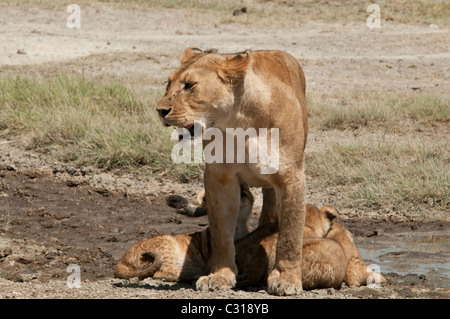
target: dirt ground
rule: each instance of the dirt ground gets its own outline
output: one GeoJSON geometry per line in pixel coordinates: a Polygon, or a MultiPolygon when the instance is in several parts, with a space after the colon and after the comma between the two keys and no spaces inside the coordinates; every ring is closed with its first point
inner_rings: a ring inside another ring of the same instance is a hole
{"type": "MultiPolygon", "coordinates": [[[[70,29],[65,26],[67,15],[65,8],[50,10],[38,8],[0,7],[0,72],[26,72],[33,70],[43,73],[61,70],[101,78],[116,78],[132,84],[161,89],[169,72],[177,66],[179,54],[188,46],[218,49],[223,52],[270,48],[288,51],[301,61],[307,78],[307,90],[322,94],[359,90],[373,90],[391,92],[427,91],[431,94],[446,94],[450,86],[448,45],[450,37],[450,30],[436,26],[416,26],[385,22],[379,30],[369,30],[365,24],[365,16],[357,23],[336,24],[312,23],[291,27],[216,23],[214,15],[165,9],[143,10],[128,10],[99,5],[94,8],[82,7],[81,29],[70,29]]],[[[26,139],[18,138],[8,139],[0,138],[0,298],[232,298],[257,299],[274,298],[263,289],[234,290],[212,293],[197,292],[192,285],[165,283],[149,279],[139,282],[113,279],[113,266],[132,244],[143,238],[161,234],[199,231],[207,226],[207,217],[193,218],[178,214],[165,204],[164,197],[170,194],[180,194],[194,201],[197,193],[202,188],[201,181],[181,184],[159,179],[145,172],[133,171],[103,172],[91,167],[75,167],[68,163],[61,163],[48,154],[38,153],[28,149],[26,139]],[[68,264],[78,264],[81,271],[81,287],[69,289],[66,283],[68,264]]],[[[412,211],[382,207],[375,210],[339,207],[339,194],[334,190],[320,188],[315,181],[308,177],[307,201],[315,205],[331,204],[339,208],[341,220],[355,236],[355,241],[367,263],[377,263],[388,280],[387,285],[377,289],[347,287],[309,291],[296,298],[450,298],[449,264],[450,248],[449,230],[450,220],[448,213],[419,207],[412,211]]],[[[329,142],[351,142],[360,138],[372,138],[375,132],[317,131],[311,130],[307,151],[310,155],[325,148],[329,142]]],[[[413,136],[386,136],[397,139],[435,139],[432,130],[413,136]]],[[[254,209],[254,221],[260,208],[260,198],[254,209]]]]}

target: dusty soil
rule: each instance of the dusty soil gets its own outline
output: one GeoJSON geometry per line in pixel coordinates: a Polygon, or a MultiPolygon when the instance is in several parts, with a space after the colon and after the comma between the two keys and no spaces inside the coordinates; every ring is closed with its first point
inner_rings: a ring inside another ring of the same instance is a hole
{"type": "MultiPolygon", "coordinates": [[[[175,10],[126,10],[105,6],[82,8],[82,29],[68,29],[65,24],[67,14],[64,8],[49,10],[38,8],[0,7],[0,72],[71,72],[99,78],[116,78],[131,84],[161,89],[168,73],[177,66],[178,57],[186,46],[198,46],[228,52],[246,49],[274,48],[289,51],[303,63],[308,90],[322,94],[371,89],[399,92],[422,90],[438,95],[445,94],[450,83],[448,42],[450,31],[444,28],[386,23],[378,30],[368,30],[363,16],[360,23],[337,24],[311,23],[294,27],[265,26],[248,24],[216,24],[213,15],[175,10]]],[[[199,180],[186,185],[158,179],[144,171],[103,172],[91,167],[74,167],[69,163],[60,163],[49,154],[36,153],[28,149],[26,138],[0,139],[0,298],[275,298],[262,289],[235,290],[215,293],[199,293],[190,285],[159,282],[148,279],[141,282],[113,279],[113,267],[128,247],[142,238],[160,234],[199,231],[207,226],[207,217],[192,218],[181,215],[165,204],[164,197],[169,194],[181,194],[193,200],[202,186],[199,180]],[[81,270],[81,288],[67,288],[68,264],[78,264],[81,270]]],[[[305,293],[297,298],[450,298],[449,263],[449,213],[421,207],[410,211],[399,208],[381,207],[376,210],[339,207],[341,195],[334,189],[322,189],[308,176],[308,201],[316,205],[331,204],[339,208],[342,221],[355,236],[355,240],[367,262],[379,264],[388,281],[386,286],[376,289],[366,287],[316,290],[305,293]]],[[[328,142],[351,142],[358,138],[373,138],[374,132],[312,131],[308,147],[309,155],[324,148],[328,142]]],[[[434,140],[433,132],[416,133],[412,136],[390,136],[394,138],[434,140]]],[[[253,212],[255,221],[261,205],[258,201],[253,212]]]]}
{"type": "MultiPolygon", "coordinates": [[[[122,172],[106,173],[90,168],[77,168],[55,161],[49,163],[43,155],[17,148],[12,142],[0,146],[2,151],[0,159],[0,192],[3,229],[0,234],[0,297],[5,298],[256,298],[275,298],[262,289],[253,289],[214,293],[203,293],[195,291],[193,285],[166,283],[147,279],[141,282],[113,279],[113,268],[116,262],[131,245],[143,238],[161,234],[179,233],[202,230],[208,225],[206,216],[193,218],[178,214],[176,210],[167,206],[164,199],[169,194],[181,194],[194,201],[200,185],[174,184],[122,172]],[[77,264],[81,271],[81,288],[69,289],[66,284],[69,275],[66,271],[68,264],[77,264]]],[[[384,273],[389,282],[387,286],[377,289],[344,287],[339,290],[316,290],[304,293],[303,298],[450,298],[449,288],[442,283],[449,278],[439,273],[431,275],[413,272],[402,275],[393,272],[384,273]]],[[[366,218],[363,213],[352,212],[357,216],[340,218],[355,236],[358,247],[372,249],[392,246],[392,241],[407,236],[444,236],[450,225],[448,220],[429,221],[392,218],[366,218]]],[[[439,254],[433,254],[408,251],[393,254],[395,263],[401,264],[406,259],[426,264],[431,255],[440,264],[449,258],[448,248],[439,254]]],[[[256,222],[258,211],[256,207],[253,218],[256,222]]]]}

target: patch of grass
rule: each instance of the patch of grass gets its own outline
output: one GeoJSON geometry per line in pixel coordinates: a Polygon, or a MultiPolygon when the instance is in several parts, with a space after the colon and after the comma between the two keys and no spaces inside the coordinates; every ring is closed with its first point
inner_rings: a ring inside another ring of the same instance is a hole
{"type": "Polygon", "coordinates": [[[393,1],[376,1],[380,6],[381,16],[383,20],[398,22],[409,24],[429,24],[434,23],[439,25],[442,27],[448,27],[450,24],[450,15],[447,13],[450,12],[450,2],[445,0],[397,0],[393,1]]]}
{"type": "Polygon", "coordinates": [[[69,77],[60,75],[47,78],[34,78],[15,76],[7,76],[0,78],[0,129],[7,130],[11,134],[27,134],[32,136],[34,147],[40,149],[52,146],[58,146],[60,153],[60,159],[80,165],[93,165],[100,168],[109,169],[146,166],[155,172],[185,181],[199,173],[199,168],[193,165],[182,165],[173,163],[170,156],[173,143],[170,139],[170,129],[163,128],[156,116],[154,107],[161,93],[155,92],[140,92],[116,83],[103,83],[77,76],[69,77]]]}
{"type": "MultiPolygon", "coordinates": [[[[53,149],[56,145],[60,159],[80,165],[93,165],[105,169],[145,167],[157,174],[183,181],[188,181],[201,175],[201,164],[174,164],[171,158],[172,148],[175,142],[170,140],[171,129],[162,127],[157,118],[154,107],[162,92],[141,91],[113,82],[107,83],[77,76],[53,75],[48,78],[6,75],[0,78],[0,129],[5,134],[21,134],[33,137],[33,147],[40,149],[53,149]]],[[[387,144],[386,142],[348,145],[331,145],[330,150],[307,159],[307,173],[325,184],[340,185],[351,189],[349,198],[367,205],[377,206],[392,203],[431,203],[439,209],[448,209],[450,202],[450,159],[448,142],[437,142],[432,145],[414,144],[387,144]]],[[[449,121],[449,98],[419,95],[381,94],[355,92],[348,96],[342,95],[332,99],[309,95],[309,109],[312,128],[336,128],[362,125],[366,127],[384,127],[391,128],[402,124],[407,120],[418,125],[431,125],[439,121],[449,121]]]]}
{"type": "MultiPolygon", "coordinates": [[[[301,24],[311,21],[338,23],[358,22],[365,23],[367,18],[371,14],[366,12],[367,6],[371,3],[379,4],[382,21],[391,21],[409,24],[427,24],[434,23],[447,28],[450,24],[450,3],[445,0],[392,0],[362,2],[358,0],[290,0],[282,1],[260,0],[249,1],[241,0],[116,0],[79,0],[75,2],[81,6],[94,6],[100,4],[115,5],[128,9],[140,9],[169,8],[213,13],[217,15],[217,21],[223,23],[231,23],[235,22],[246,23],[293,25],[301,24]],[[235,17],[231,15],[233,10],[246,6],[248,14],[235,17]]],[[[5,0],[0,5],[33,6],[39,6],[52,9],[63,6],[68,6],[68,2],[64,0],[5,0]]]]}
{"type": "Polygon", "coordinates": [[[450,121],[450,98],[445,96],[435,96],[412,93],[411,94],[397,93],[388,94],[379,92],[354,92],[350,94],[342,94],[332,97],[308,94],[308,113],[310,121],[312,127],[324,130],[333,129],[344,129],[366,127],[380,127],[392,132],[402,132],[408,129],[412,126],[419,129],[426,126],[431,126],[439,122],[445,123],[450,121]]]}
{"type": "Polygon", "coordinates": [[[402,204],[407,202],[414,204],[427,203],[444,210],[450,208],[450,155],[448,142],[434,145],[426,145],[417,143],[405,145],[401,144],[374,143],[366,144],[342,145],[336,144],[330,146],[330,150],[307,159],[306,167],[309,174],[320,179],[325,184],[339,185],[351,187],[349,198],[365,205],[378,207],[385,204],[402,204]]]}

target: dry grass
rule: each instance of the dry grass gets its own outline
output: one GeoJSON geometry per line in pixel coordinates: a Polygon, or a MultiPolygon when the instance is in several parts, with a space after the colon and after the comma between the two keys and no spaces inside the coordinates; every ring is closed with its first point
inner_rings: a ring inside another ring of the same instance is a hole
{"type": "MultiPolygon", "coordinates": [[[[171,128],[163,128],[156,117],[154,106],[163,92],[140,91],[114,82],[103,82],[78,76],[54,75],[47,77],[6,75],[0,78],[0,135],[13,134],[31,136],[33,141],[31,147],[38,149],[57,149],[59,158],[80,165],[94,165],[103,169],[126,168],[145,168],[157,174],[186,182],[201,175],[201,164],[173,164],[170,155],[174,142],[170,140],[171,128]]],[[[330,145],[330,150],[307,159],[307,173],[317,178],[326,185],[344,186],[350,189],[349,198],[358,203],[371,206],[392,203],[428,203],[440,209],[447,209],[450,204],[450,161],[448,141],[438,140],[429,145],[417,143],[398,143],[374,142],[349,145],[330,145]]],[[[355,92],[348,95],[343,94],[331,99],[318,96],[308,96],[311,129],[327,129],[380,128],[395,132],[408,133],[398,123],[410,122],[414,129],[449,122],[450,116],[449,98],[414,94],[393,94],[386,96],[381,93],[365,93],[355,92]]]]}
{"type": "Polygon", "coordinates": [[[350,189],[348,203],[355,203],[373,207],[379,207],[384,205],[401,204],[407,202],[411,204],[421,204],[425,203],[443,210],[450,209],[450,155],[448,141],[429,145],[418,143],[400,144],[390,144],[383,142],[375,143],[344,145],[335,144],[322,154],[315,154],[307,159],[307,169],[309,174],[317,178],[326,185],[345,186],[350,189]]]}
{"type": "MultiPolygon", "coordinates": [[[[122,8],[142,10],[160,8],[169,8],[207,12],[216,14],[216,20],[221,23],[255,23],[260,24],[299,25],[311,21],[338,23],[359,22],[364,23],[370,14],[366,12],[366,8],[373,1],[363,2],[356,0],[289,0],[283,1],[255,0],[124,0],[79,0],[75,2],[81,6],[95,6],[105,4],[118,6],[122,8]],[[233,10],[246,6],[248,14],[237,16],[232,16],[233,10]]],[[[382,21],[391,21],[409,24],[437,24],[443,27],[450,27],[450,3],[445,0],[386,0],[384,1],[375,1],[380,7],[382,21]]],[[[40,6],[44,8],[53,9],[63,6],[67,6],[69,2],[62,0],[5,0],[0,5],[31,6],[40,6]]]]}
{"type": "Polygon", "coordinates": [[[450,156],[448,140],[437,138],[426,144],[415,138],[413,142],[400,142],[400,140],[409,140],[422,131],[434,131],[447,132],[450,119],[450,98],[446,96],[434,96],[418,93],[353,92],[349,94],[340,93],[332,97],[315,95],[308,95],[308,110],[311,129],[328,130],[336,129],[343,130],[363,129],[382,133],[398,134],[399,140],[395,143],[388,143],[383,140],[346,145],[334,144],[329,146],[329,150],[319,153],[314,153],[314,157],[308,158],[306,166],[309,174],[317,178],[324,186],[329,185],[342,186],[349,190],[348,203],[375,206],[408,203],[418,204],[426,203],[441,209],[448,209],[450,205],[450,156]]]}
{"type": "Polygon", "coordinates": [[[440,123],[445,124],[450,121],[450,97],[446,96],[434,96],[421,93],[411,93],[409,94],[401,93],[368,92],[357,91],[350,93],[341,93],[331,97],[311,94],[308,95],[308,113],[311,127],[324,130],[335,129],[380,128],[384,129],[386,132],[403,133],[413,130],[420,130],[440,123]]]}
{"type": "Polygon", "coordinates": [[[108,169],[145,166],[156,172],[181,179],[188,179],[199,170],[194,166],[183,166],[172,164],[170,154],[173,143],[170,139],[170,130],[163,128],[156,116],[154,106],[159,96],[158,92],[138,92],[122,85],[111,83],[102,83],[76,76],[70,77],[61,75],[48,78],[35,78],[6,76],[0,79],[0,130],[8,131],[9,134],[25,134],[32,137],[34,148],[43,149],[49,146],[58,146],[60,159],[73,162],[79,165],[94,165],[100,168],[108,169]]]}

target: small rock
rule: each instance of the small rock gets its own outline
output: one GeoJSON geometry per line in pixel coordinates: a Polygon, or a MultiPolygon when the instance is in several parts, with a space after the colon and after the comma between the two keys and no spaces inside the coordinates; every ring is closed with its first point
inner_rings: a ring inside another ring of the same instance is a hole
{"type": "Polygon", "coordinates": [[[78,170],[74,167],[71,166],[67,168],[66,171],[69,175],[75,176],[79,176],[80,174],[78,170]]]}
{"type": "Polygon", "coordinates": [[[21,257],[17,259],[17,263],[18,262],[22,264],[28,264],[32,263],[32,261],[25,258],[24,258],[21,257]]]}
{"type": "Polygon", "coordinates": [[[248,8],[244,7],[243,8],[236,10],[233,11],[233,16],[236,16],[247,13],[247,9],[248,8]]]}
{"type": "Polygon", "coordinates": [[[21,49],[19,49],[18,51],[17,49],[17,54],[23,55],[27,53],[23,50],[21,49]]]}
{"type": "Polygon", "coordinates": [[[28,171],[30,172],[26,172],[25,174],[28,178],[33,179],[35,179],[41,175],[38,172],[34,171],[28,171]]]}
{"type": "Polygon", "coordinates": [[[335,295],[335,289],[334,288],[330,288],[327,290],[327,294],[330,295],[335,295]]]}
{"type": "Polygon", "coordinates": [[[94,191],[106,197],[110,196],[111,194],[111,192],[107,189],[103,187],[96,187],[95,189],[94,187],[94,191]]]}
{"type": "Polygon", "coordinates": [[[2,250],[0,250],[0,260],[1,260],[12,254],[12,249],[10,248],[5,248],[2,250]]]}
{"type": "Polygon", "coordinates": [[[8,164],[10,165],[6,165],[6,169],[9,171],[17,171],[17,168],[15,166],[8,164]]]}
{"type": "Polygon", "coordinates": [[[80,185],[81,183],[81,182],[74,179],[70,179],[66,181],[66,185],[69,187],[75,187],[80,185]]]}
{"type": "Polygon", "coordinates": [[[111,237],[105,240],[108,242],[119,242],[119,239],[117,237],[113,236],[114,237],[111,237]]]}

